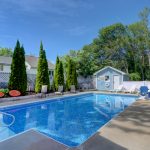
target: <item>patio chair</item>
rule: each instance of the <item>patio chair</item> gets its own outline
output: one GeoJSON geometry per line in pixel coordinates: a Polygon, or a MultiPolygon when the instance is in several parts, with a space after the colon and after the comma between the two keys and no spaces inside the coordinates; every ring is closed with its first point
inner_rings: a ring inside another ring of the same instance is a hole
{"type": "Polygon", "coordinates": [[[72,93],[76,93],[76,90],[75,85],[71,85],[70,93],[71,92],[72,93]]]}
{"type": "Polygon", "coordinates": [[[116,93],[120,92],[124,92],[126,90],[124,86],[122,85],[121,85],[116,89],[112,90],[112,92],[116,92],[116,93]]]}
{"type": "Polygon", "coordinates": [[[145,96],[148,94],[148,90],[149,90],[147,86],[141,86],[140,89],[140,95],[145,96]]]}
{"type": "Polygon", "coordinates": [[[124,92],[125,88],[123,85],[120,85],[118,88],[117,90],[116,88],[117,92],[124,92]]]}
{"type": "Polygon", "coordinates": [[[59,86],[58,89],[58,91],[54,93],[57,94],[59,95],[60,93],[62,96],[63,92],[63,86],[59,86]]]}
{"type": "Polygon", "coordinates": [[[138,92],[138,88],[137,85],[134,85],[132,86],[128,89],[125,91],[131,93],[138,92]]]}

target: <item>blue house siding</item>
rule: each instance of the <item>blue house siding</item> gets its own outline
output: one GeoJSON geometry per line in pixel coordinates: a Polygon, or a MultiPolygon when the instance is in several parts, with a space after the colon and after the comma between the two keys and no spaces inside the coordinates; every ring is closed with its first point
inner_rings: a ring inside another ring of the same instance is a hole
{"type": "Polygon", "coordinates": [[[114,88],[114,76],[117,76],[118,80],[118,84],[121,85],[123,81],[128,81],[129,79],[128,75],[127,75],[124,73],[114,68],[110,67],[107,67],[101,70],[96,73],[95,72],[96,78],[96,86],[98,90],[107,90],[105,91],[113,90],[114,88]],[[109,76],[109,80],[105,80],[108,78],[109,76]]]}

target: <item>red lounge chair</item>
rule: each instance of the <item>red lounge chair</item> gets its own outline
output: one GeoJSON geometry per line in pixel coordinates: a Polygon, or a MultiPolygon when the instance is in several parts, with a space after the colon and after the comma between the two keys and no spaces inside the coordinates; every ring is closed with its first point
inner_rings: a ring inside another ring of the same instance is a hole
{"type": "Polygon", "coordinates": [[[0,98],[4,97],[5,94],[2,92],[0,92],[0,98]]]}
{"type": "Polygon", "coordinates": [[[10,92],[9,90],[9,95],[13,97],[16,97],[21,95],[20,91],[15,90],[11,90],[10,92]]]}

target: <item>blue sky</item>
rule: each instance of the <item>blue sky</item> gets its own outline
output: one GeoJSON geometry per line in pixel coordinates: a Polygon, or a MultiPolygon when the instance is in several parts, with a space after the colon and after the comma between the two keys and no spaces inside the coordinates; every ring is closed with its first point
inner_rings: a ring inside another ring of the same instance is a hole
{"type": "Polygon", "coordinates": [[[127,25],[139,20],[138,19],[138,14],[145,6],[150,7],[150,0],[0,0],[0,47],[7,47],[14,48],[17,39],[19,39],[21,43],[23,43],[26,53],[27,54],[32,54],[38,56],[40,44],[41,39],[47,54],[47,58],[54,62],[57,55],[64,55],[71,49],[77,50],[82,48],[84,44],[89,44],[97,35],[100,28],[115,23],[120,22],[127,25]]]}

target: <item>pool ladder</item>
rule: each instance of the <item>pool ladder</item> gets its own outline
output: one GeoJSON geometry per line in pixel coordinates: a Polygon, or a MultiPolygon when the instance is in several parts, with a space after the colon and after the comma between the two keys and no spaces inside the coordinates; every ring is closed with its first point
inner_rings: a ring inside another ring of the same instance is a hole
{"type": "Polygon", "coordinates": [[[0,117],[2,115],[6,115],[12,117],[12,122],[11,123],[6,125],[2,125],[0,121],[0,127],[9,127],[13,125],[15,121],[15,117],[11,114],[3,112],[0,112],[0,117]]]}

